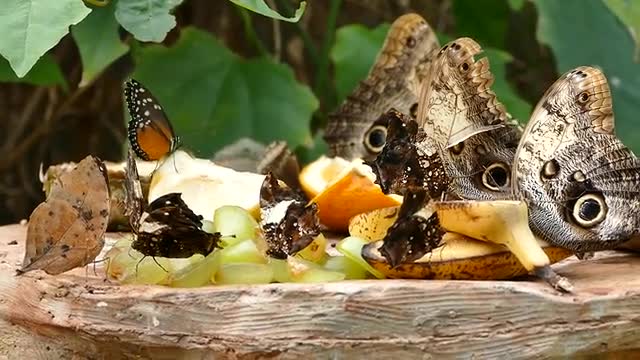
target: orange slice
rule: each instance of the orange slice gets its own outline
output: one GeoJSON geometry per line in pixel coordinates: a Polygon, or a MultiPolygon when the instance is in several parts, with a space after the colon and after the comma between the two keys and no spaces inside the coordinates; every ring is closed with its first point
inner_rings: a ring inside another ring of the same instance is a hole
{"type": "Polygon", "coordinates": [[[310,200],[318,205],[320,221],[334,231],[344,232],[348,230],[349,221],[353,216],[376,209],[400,205],[401,197],[394,195],[384,195],[379,186],[374,183],[375,176],[369,167],[363,164],[362,160],[347,161],[341,158],[330,158],[323,156],[305,167],[300,174],[300,184],[310,200]]]}

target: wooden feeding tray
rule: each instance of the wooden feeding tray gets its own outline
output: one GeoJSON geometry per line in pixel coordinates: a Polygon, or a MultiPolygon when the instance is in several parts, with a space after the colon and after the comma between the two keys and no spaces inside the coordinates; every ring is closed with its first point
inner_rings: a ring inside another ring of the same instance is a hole
{"type": "Polygon", "coordinates": [[[562,295],[540,281],[435,281],[387,280],[347,281],[323,284],[274,284],[254,286],[213,286],[195,289],[178,289],[159,286],[120,286],[103,279],[101,268],[78,269],[60,276],[49,276],[38,270],[18,277],[14,275],[23,257],[26,225],[0,226],[0,317],[0,358],[31,359],[118,359],[123,358],[184,359],[333,358],[356,359],[440,358],[445,357],[479,358],[604,357],[618,356],[628,358],[640,355],[640,257],[622,252],[605,252],[588,261],[569,259],[554,266],[559,273],[570,278],[577,290],[573,295],[562,295]]]}

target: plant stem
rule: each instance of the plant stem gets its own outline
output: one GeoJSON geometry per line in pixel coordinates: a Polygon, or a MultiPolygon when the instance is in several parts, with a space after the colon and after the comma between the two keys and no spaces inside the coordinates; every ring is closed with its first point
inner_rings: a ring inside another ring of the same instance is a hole
{"type": "Polygon", "coordinates": [[[246,9],[236,6],[236,8],[243,22],[244,27],[244,31],[248,41],[257,49],[261,56],[271,57],[271,55],[265,46],[259,38],[253,26],[251,17],[249,13],[246,9]]]}
{"type": "MultiPolygon", "coordinates": [[[[305,48],[309,55],[312,65],[316,68],[319,61],[320,56],[318,50],[315,45],[309,34],[300,24],[300,22],[293,23],[296,30],[301,37],[305,48]]],[[[286,14],[290,14],[294,12],[294,10],[291,5],[287,0],[276,0],[278,7],[284,9],[286,14]]]]}

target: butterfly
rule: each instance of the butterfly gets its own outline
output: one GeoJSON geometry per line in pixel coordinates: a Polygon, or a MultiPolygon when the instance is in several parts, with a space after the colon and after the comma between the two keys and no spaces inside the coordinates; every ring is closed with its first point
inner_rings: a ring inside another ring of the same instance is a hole
{"type": "Polygon", "coordinates": [[[136,236],[131,247],[146,256],[174,258],[185,258],[197,254],[208,255],[216,248],[220,237],[219,233],[209,233],[203,230],[202,216],[195,214],[182,199],[180,193],[170,193],[159,197],[145,207],[133,151],[129,147],[127,162],[127,169],[125,185],[126,193],[126,204],[125,215],[129,216],[132,230],[136,236]]]}
{"type": "Polygon", "coordinates": [[[409,191],[425,190],[429,199],[437,199],[447,190],[450,180],[445,172],[441,157],[434,145],[427,135],[411,117],[393,109],[381,116],[388,125],[387,141],[381,153],[372,161],[365,161],[372,169],[376,177],[375,182],[380,185],[383,192],[403,195],[409,191]]]}
{"type": "Polygon", "coordinates": [[[613,248],[622,243],[640,237],[640,202],[638,194],[640,187],[640,160],[615,135],[611,93],[605,76],[598,68],[584,66],[571,70],[560,77],[545,93],[535,108],[517,149],[512,172],[514,197],[523,199],[528,203],[532,231],[549,243],[578,252],[586,252],[613,248]]]}
{"type": "Polygon", "coordinates": [[[130,116],[130,120],[128,124],[128,137],[130,144],[137,156],[144,160],[153,161],[160,159],[176,150],[180,143],[180,139],[176,135],[170,122],[157,100],[151,93],[151,92],[134,79],[131,79],[125,83],[125,98],[130,116]]]}
{"type": "Polygon", "coordinates": [[[61,175],[52,182],[48,198],[32,212],[28,224],[25,254],[23,265],[18,273],[39,269],[53,275],[65,272],[74,268],[87,265],[97,257],[104,245],[104,234],[107,228],[110,212],[110,194],[105,165],[100,159],[94,156],[88,156],[76,165],[74,169],[61,175]]]}
{"type": "Polygon", "coordinates": [[[482,50],[480,45],[470,38],[459,38],[444,45],[434,58],[430,72],[423,84],[418,109],[418,121],[438,148],[448,176],[451,181],[448,192],[452,198],[470,199],[475,200],[505,199],[511,197],[511,165],[522,131],[516,120],[511,118],[490,87],[494,79],[489,68],[488,58],[474,59],[482,50]]]}
{"type": "Polygon", "coordinates": [[[415,112],[418,86],[428,71],[432,54],[440,47],[434,32],[425,20],[418,14],[407,14],[396,19],[390,28],[380,51],[366,79],[360,82],[356,88],[344,101],[337,110],[330,114],[324,137],[329,146],[329,156],[333,157],[338,156],[349,159],[357,158],[372,159],[383,149],[386,137],[386,123],[375,121],[392,107],[404,113],[415,112]]]}
{"type": "Polygon", "coordinates": [[[321,233],[319,219],[317,215],[318,209],[315,203],[309,204],[297,191],[293,190],[284,184],[280,184],[277,178],[269,171],[263,182],[260,193],[261,227],[268,246],[267,255],[279,259],[284,259],[295,254],[309,245],[321,233]]]}
{"type": "Polygon", "coordinates": [[[440,246],[445,232],[441,227],[436,213],[434,212],[427,214],[422,211],[429,200],[427,192],[422,189],[411,190],[406,192],[399,210],[397,219],[387,231],[387,233],[383,239],[383,243],[378,250],[390,265],[393,268],[403,263],[412,262],[420,258],[427,253],[440,246]]]}

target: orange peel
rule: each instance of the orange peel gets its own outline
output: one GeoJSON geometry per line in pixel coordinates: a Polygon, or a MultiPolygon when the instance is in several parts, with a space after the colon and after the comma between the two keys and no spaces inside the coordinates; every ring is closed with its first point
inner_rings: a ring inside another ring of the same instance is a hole
{"type": "Polygon", "coordinates": [[[317,204],[320,221],[331,230],[339,232],[347,232],[350,219],[356,215],[377,209],[400,205],[401,197],[394,195],[385,195],[375,182],[375,176],[369,167],[363,164],[362,160],[348,161],[339,157],[331,158],[323,156],[305,167],[300,174],[300,181],[302,188],[313,203],[317,204]]]}

